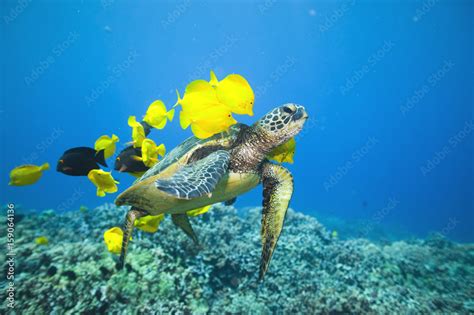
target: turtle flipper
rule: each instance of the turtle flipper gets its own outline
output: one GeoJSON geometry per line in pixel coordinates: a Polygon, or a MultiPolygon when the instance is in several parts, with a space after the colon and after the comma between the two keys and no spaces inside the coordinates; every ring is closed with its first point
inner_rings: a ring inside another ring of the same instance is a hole
{"type": "Polygon", "coordinates": [[[229,206],[233,205],[236,201],[237,198],[235,197],[233,198],[228,200],[224,202],[224,205],[229,206]]]}
{"type": "Polygon", "coordinates": [[[275,248],[282,229],[284,220],[293,191],[293,178],[290,172],[284,167],[270,163],[264,165],[262,173],[263,191],[263,207],[261,233],[262,251],[259,276],[259,280],[262,280],[269,266],[270,261],[275,248]]]}
{"type": "Polygon", "coordinates": [[[134,224],[135,220],[148,214],[146,212],[132,207],[127,213],[123,229],[123,238],[122,243],[121,254],[117,265],[117,269],[121,270],[124,266],[128,247],[128,244],[134,228],[134,224]]]}
{"type": "Polygon", "coordinates": [[[193,240],[196,245],[200,245],[197,237],[190,223],[188,216],[185,214],[172,214],[172,220],[174,224],[180,228],[193,240]]]}
{"type": "Polygon", "coordinates": [[[223,150],[219,150],[207,156],[207,157],[185,166],[168,179],[158,180],[155,183],[157,189],[181,199],[190,199],[202,196],[207,194],[211,194],[219,181],[227,171],[230,158],[229,152],[223,150]]]}

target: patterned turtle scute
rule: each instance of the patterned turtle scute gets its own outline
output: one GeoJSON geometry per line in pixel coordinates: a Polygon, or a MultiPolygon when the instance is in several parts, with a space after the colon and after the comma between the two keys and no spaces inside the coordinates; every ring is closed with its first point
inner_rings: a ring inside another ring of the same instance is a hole
{"type": "Polygon", "coordinates": [[[186,154],[196,148],[210,146],[219,146],[219,142],[224,142],[224,140],[228,140],[232,143],[237,139],[240,133],[241,128],[246,125],[240,124],[235,125],[231,126],[228,132],[217,134],[209,138],[205,139],[199,139],[195,137],[191,137],[187,139],[177,147],[171,151],[160,161],[146,172],[142,177],[138,179],[135,183],[140,182],[147,178],[154,176],[158,174],[167,168],[174,163],[175,163],[186,154]]]}
{"type": "Polygon", "coordinates": [[[155,184],[158,189],[162,191],[175,196],[181,199],[190,199],[202,196],[207,194],[211,194],[219,181],[227,171],[230,158],[229,152],[222,150],[218,150],[205,158],[189,165],[185,166],[172,176],[165,180],[157,180],[155,184]]]}

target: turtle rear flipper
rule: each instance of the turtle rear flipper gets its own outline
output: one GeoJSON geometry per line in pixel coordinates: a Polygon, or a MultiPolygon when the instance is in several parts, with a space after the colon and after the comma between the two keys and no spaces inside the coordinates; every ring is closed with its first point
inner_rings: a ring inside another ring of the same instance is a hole
{"type": "Polygon", "coordinates": [[[188,216],[185,214],[172,214],[172,220],[175,225],[185,232],[185,234],[191,238],[194,242],[195,244],[199,246],[199,241],[190,223],[188,216]]]}
{"type": "Polygon", "coordinates": [[[284,167],[270,163],[265,164],[262,172],[263,192],[264,197],[263,202],[261,234],[262,248],[262,252],[259,276],[259,280],[262,280],[267,270],[282,229],[284,220],[293,191],[293,178],[290,172],[284,167]]]}
{"type": "Polygon", "coordinates": [[[146,212],[136,208],[131,208],[127,213],[123,229],[123,238],[122,243],[121,254],[117,265],[117,269],[121,270],[124,266],[129,242],[131,236],[134,228],[134,224],[135,220],[146,215],[146,212]]]}
{"type": "Polygon", "coordinates": [[[227,171],[230,158],[229,152],[223,150],[219,150],[200,160],[185,166],[168,179],[160,179],[155,182],[157,189],[181,199],[190,199],[200,197],[204,195],[210,195],[219,181],[227,171]]]}
{"type": "Polygon", "coordinates": [[[235,197],[233,198],[228,200],[224,202],[224,205],[229,206],[233,205],[236,201],[237,198],[235,197]]]}

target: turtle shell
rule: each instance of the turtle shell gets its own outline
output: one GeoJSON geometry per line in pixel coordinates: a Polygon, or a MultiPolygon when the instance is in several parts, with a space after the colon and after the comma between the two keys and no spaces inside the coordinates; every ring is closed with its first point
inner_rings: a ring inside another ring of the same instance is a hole
{"type": "MultiPolygon", "coordinates": [[[[247,126],[243,124],[237,124],[232,126],[231,126],[227,132],[220,133],[205,139],[199,139],[193,136],[187,139],[167,154],[166,154],[164,158],[143,174],[134,184],[138,183],[148,178],[164,172],[171,166],[177,163],[180,165],[185,165],[189,163],[190,159],[197,150],[209,147],[217,146],[219,147],[230,148],[237,139],[241,130],[247,126]]],[[[178,170],[179,168],[173,168],[178,170]]]]}
{"type": "Polygon", "coordinates": [[[124,205],[128,205],[147,212],[151,215],[156,215],[164,213],[172,214],[181,213],[186,213],[186,211],[199,208],[204,206],[231,199],[248,191],[260,183],[260,176],[254,172],[244,173],[237,173],[229,172],[222,177],[212,194],[189,199],[182,199],[157,189],[156,185],[156,181],[170,178],[183,167],[188,164],[201,159],[218,150],[231,149],[234,147],[235,143],[239,141],[242,133],[248,126],[241,124],[233,126],[226,132],[202,140],[192,137],[186,140],[166,155],[162,160],[149,170],[130,187],[120,194],[115,200],[115,204],[119,206],[124,205]]]}

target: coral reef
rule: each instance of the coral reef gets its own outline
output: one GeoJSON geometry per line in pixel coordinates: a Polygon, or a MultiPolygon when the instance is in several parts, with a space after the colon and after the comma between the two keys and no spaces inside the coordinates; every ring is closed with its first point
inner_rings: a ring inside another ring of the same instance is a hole
{"type": "MultiPolygon", "coordinates": [[[[125,269],[117,273],[115,266],[117,257],[107,251],[103,239],[103,232],[115,225],[121,225],[126,208],[106,205],[90,210],[84,208],[58,215],[51,211],[26,215],[16,224],[15,235],[16,264],[15,275],[15,313],[20,314],[98,314],[103,313],[126,314],[208,313],[285,314],[365,314],[474,313],[474,246],[470,244],[456,244],[440,237],[429,239],[376,244],[364,239],[337,240],[315,218],[288,210],[285,227],[264,282],[257,282],[260,253],[260,207],[238,212],[235,208],[217,204],[208,213],[191,219],[202,245],[198,247],[173,225],[169,217],[161,223],[158,233],[150,234],[138,231],[134,233],[125,269]],[[46,245],[37,245],[34,238],[45,235],[50,242],[46,245]]],[[[3,302],[0,313],[10,311],[3,302]]],[[[7,294],[2,289],[0,296],[4,302],[7,294]]],[[[4,247],[7,239],[3,234],[0,241],[4,247]]],[[[6,285],[3,277],[2,288],[6,285]]]]}

